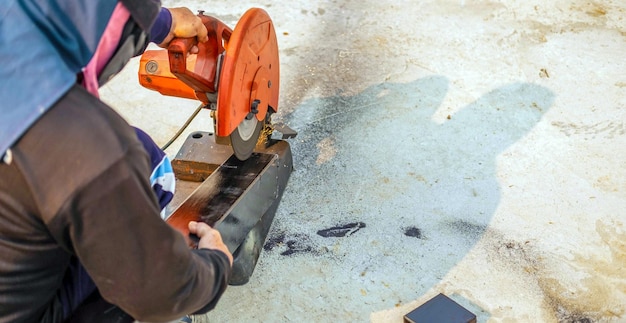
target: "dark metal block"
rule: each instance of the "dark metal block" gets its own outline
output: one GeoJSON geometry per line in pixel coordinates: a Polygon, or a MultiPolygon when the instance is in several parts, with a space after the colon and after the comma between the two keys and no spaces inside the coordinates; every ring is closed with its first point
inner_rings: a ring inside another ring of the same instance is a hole
{"type": "Polygon", "coordinates": [[[246,284],[253,271],[274,218],[274,216],[293,168],[291,150],[287,141],[277,140],[269,140],[266,146],[257,148],[248,160],[242,162],[233,156],[230,147],[216,144],[207,133],[199,132],[189,136],[174,161],[185,167],[182,177],[177,171],[177,192],[172,203],[173,211],[167,222],[184,235],[192,249],[197,243],[197,236],[188,234],[187,223],[192,220],[205,222],[219,231],[225,243],[234,256],[233,270],[230,285],[246,284]],[[226,150],[228,156],[224,157],[222,149],[226,150]]]}
{"type": "Polygon", "coordinates": [[[442,294],[439,294],[428,301],[406,315],[405,314],[404,321],[406,323],[476,323],[476,315],[475,315],[448,297],[442,294]]]}

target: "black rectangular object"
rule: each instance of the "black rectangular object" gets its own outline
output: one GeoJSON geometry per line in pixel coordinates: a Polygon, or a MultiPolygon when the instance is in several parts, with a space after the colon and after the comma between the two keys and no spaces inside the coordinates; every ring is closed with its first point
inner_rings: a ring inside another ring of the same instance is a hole
{"type": "Polygon", "coordinates": [[[230,155],[225,157],[219,151],[217,156],[212,156],[216,146],[205,138],[205,133],[198,132],[189,136],[177,158],[181,160],[191,175],[198,173],[198,165],[203,172],[208,166],[214,168],[206,179],[200,178],[200,183],[177,179],[177,192],[171,205],[174,210],[166,222],[183,235],[191,248],[197,248],[198,237],[188,232],[188,221],[202,221],[212,226],[219,231],[225,244],[233,254],[234,260],[230,285],[245,285],[253,271],[272,223],[279,204],[293,168],[292,154],[288,142],[281,140],[271,140],[265,147],[260,147],[245,161],[241,161],[230,155]],[[215,162],[221,165],[214,166],[215,162]]]}
{"type": "Polygon", "coordinates": [[[414,310],[404,316],[404,323],[476,323],[476,315],[475,315],[457,303],[443,294],[439,294],[414,310]]]}
{"type": "Polygon", "coordinates": [[[167,220],[172,226],[186,228],[186,224],[191,220],[204,222],[217,229],[231,252],[235,251],[246,235],[256,224],[260,218],[273,202],[277,194],[278,185],[276,171],[277,165],[273,165],[277,157],[270,154],[254,153],[247,161],[241,161],[232,156],[212,173],[174,212],[167,220]]]}

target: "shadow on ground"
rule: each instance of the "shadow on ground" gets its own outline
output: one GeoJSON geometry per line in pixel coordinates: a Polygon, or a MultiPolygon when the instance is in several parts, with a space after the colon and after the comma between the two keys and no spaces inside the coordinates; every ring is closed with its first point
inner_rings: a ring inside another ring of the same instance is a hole
{"type": "Polygon", "coordinates": [[[492,217],[500,199],[496,160],[497,156],[529,132],[552,105],[554,94],[544,87],[527,83],[512,83],[493,90],[441,122],[435,122],[433,117],[448,91],[448,80],[440,76],[432,76],[405,83],[385,83],[370,87],[355,96],[336,96],[306,101],[289,115],[284,116],[284,121],[300,133],[292,143],[295,167],[262,257],[263,266],[297,268],[305,261],[307,269],[284,276],[282,280],[298,286],[303,293],[318,300],[313,303],[294,295],[294,306],[308,306],[313,314],[317,303],[325,313],[336,311],[365,321],[371,312],[413,300],[438,283],[464,256],[481,237],[492,217]],[[318,288],[319,279],[327,281],[326,287],[318,288]]]}

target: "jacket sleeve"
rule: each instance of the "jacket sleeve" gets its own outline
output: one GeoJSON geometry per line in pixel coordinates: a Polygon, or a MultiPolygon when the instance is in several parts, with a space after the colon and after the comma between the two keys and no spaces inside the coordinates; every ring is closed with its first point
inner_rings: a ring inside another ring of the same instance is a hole
{"type": "Polygon", "coordinates": [[[136,319],[144,321],[160,321],[176,319],[184,315],[213,308],[226,287],[230,273],[230,265],[225,254],[216,250],[189,250],[182,236],[160,218],[158,205],[149,183],[149,167],[148,158],[140,143],[131,146],[125,156],[112,165],[78,192],[56,217],[57,227],[63,228],[60,240],[66,240],[93,279],[102,295],[106,300],[120,307],[136,319]]]}
{"type": "Polygon", "coordinates": [[[157,17],[154,23],[149,32],[150,38],[149,38],[151,42],[158,44],[162,43],[169,33],[172,23],[172,18],[171,14],[169,10],[165,8],[161,8],[157,17]]]}
{"type": "Polygon", "coordinates": [[[149,32],[160,10],[161,6],[161,0],[120,0],[129,11],[134,19],[144,31],[149,32]]]}

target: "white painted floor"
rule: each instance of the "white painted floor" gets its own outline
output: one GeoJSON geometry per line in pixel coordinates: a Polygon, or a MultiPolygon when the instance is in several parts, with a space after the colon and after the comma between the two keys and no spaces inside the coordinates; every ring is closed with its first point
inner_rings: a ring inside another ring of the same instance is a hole
{"type": "MultiPolygon", "coordinates": [[[[440,292],[446,294],[477,314],[480,322],[626,322],[626,44],[626,2],[621,0],[489,1],[302,1],[165,1],[165,5],[202,9],[233,27],[248,7],[264,7],[276,23],[281,57],[281,97],[277,121],[285,122],[300,133],[291,142],[296,165],[252,281],[242,287],[229,287],[215,311],[195,320],[218,322],[402,322],[402,316],[440,292]],[[344,225],[353,229],[343,237],[322,237],[323,230],[344,225]]],[[[140,88],[136,79],[137,59],[101,91],[102,98],[163,145],[198,105],[194,101],[171,98],[140,88]]],[[[211,130],[211,122],[205,110],[187,130],[211,130]]],[[[173,157],[186,135],[166,151],[173,157]]]]}

